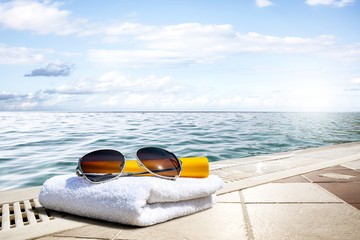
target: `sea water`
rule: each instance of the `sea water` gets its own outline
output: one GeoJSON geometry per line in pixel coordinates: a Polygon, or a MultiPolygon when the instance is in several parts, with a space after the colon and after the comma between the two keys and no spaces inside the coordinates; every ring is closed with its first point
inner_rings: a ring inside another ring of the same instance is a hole
{"type": "Polygon", "coordinates": [[[78,159],[88,152],[99,149],[115,149],[127,155],[127,159],[135,159],[134,154],[138,148],[146,146],[156,146],[165,148],[173,152],[179,157],[187,157],[206,156],[211,161],[215,161],[259,155],[355,141],[360,141],[360,113],[282,113],[250,112],[102,112],[72,113],[35,112],[0,112],[0,190],[6,190],[41,185],[44,181],[52,176],[63,174],[74,174],[78,159]]]}

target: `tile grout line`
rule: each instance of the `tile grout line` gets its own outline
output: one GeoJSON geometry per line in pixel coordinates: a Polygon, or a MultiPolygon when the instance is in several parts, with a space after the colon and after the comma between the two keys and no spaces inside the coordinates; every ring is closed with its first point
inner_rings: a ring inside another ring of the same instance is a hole
{"type": "Polygon", "coordinates": [[[297,175],[303,178],[307,181],[312,184],[314,184],[314,182],[303,174],[299,174],[301,175],[297,175]]]}
{"type": "Polygon", "coordinates": [[[112,240],[113,240],[117,238],[123,230],[120,230],[119,232],[115,234],[112,238],[109,239],[112,240]]]}
{"type": "Polygon", "coordinates": [[[248,237],[249,240],[254,240],[253,232],[252,229],[249,216],[248,213],[245,203],[244,197],[242,192],[240,189],[239,194],[240,198],[243,212],[244,219],[245,221],[246,229],[248,237]]]}
{"type": "Polygon", "coordinates": [[[347,202],[339,196],[333,193],[321,186],[317,183],[311,183],[320,189],[322,189],[322,190],[327,192],[327,193],[340,200],[341,201],[340,203],[350,206],[356,209],[356,210],[360,210],[360,209],[358,209],[352,205],[353,204],[347,202]]]}

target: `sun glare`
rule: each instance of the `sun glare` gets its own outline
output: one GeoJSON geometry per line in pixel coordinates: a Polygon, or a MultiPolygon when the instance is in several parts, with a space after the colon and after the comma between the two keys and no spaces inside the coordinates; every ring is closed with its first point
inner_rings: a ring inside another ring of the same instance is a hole
{"type": "Polygon", "coordinates": [[[289,105],[295,109],[293,110],[300,111],[308,111],[312,112],[321,111],[332,111],[333,100],[332,91],[329,86],[327,86],[324,84],[316,84],[310,83],[294,87],[290,92],[289,101],[289,105]]]}

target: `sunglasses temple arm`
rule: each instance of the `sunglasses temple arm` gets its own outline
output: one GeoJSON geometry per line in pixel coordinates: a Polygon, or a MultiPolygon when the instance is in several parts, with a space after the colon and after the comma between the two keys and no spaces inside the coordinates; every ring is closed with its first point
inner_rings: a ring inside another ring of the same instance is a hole
{"type": "Polygon", "coordinates": [[[140,172],[134,173],[130,172],[122,173],[121,176],[128,176],[139,175],[144,174],[148,174],[151,172],[146,171],[144,172],[140,172]]]}
{"type": "Polygon", "coordinates": [[[177,170],[177,168],[170,168],[170,169],[154,170],[150,172],[149,171],[141,172],[134,173],[130,172],[122,173],[121,176],[130,176],[135,175],[148,174],[161,172],[165,172],[170,171],[177,170]]]}
{"type": "Polygon", "coordinates": [[[82,177],[84,176],[82,172],[80,170],[78,166],[76,169],[76,175],[82,177]]]}

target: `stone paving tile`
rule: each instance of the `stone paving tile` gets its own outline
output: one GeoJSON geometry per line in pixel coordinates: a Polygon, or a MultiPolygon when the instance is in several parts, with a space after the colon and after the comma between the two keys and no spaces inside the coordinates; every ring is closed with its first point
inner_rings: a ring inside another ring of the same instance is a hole
{"type": "Polygon", "coordinates": [[[242,205],[237,203],[217,203],[213,208],[194,214],[176,219],[149,227],[128,230],[124,229],[115,239],[135,239],[150,240],[154,239],[161,240],[168,240],[189,239],[194,240],[201,239],[212,240],[247,239],[247,235],[243,214],[242,205]]]}
{"type": "Polygon", "coordinates": [[[216,198],[217,203],[234,202],[240,203],[241,202],[240,195],[239,191],[234,191],[236,192],[233,192],[221,195],[218,195],[216,198]]]}
{"type": "Polygon", "coordinates": [[[66,231],[60,232],[53,235],[55,237],[83,238],[98,239],[110,239],[117,235],[123,229],[129,227],[122,225],[103,221],[99,221],[99,223],[97,224],[91,224],[86,226],[68,230],[66,231]]]}
{"type": "Polygon", "coordinates": [[[301,239],[350,239],[360,239],[360,212],[348,205],[341,203],[336,203],[328,204],[321,203],[317,204],[246,204],[254,239],[301,239]]]}
{"type": "Polygon", "coordinates": [[[255,202],[255,203],[264,202],[314,202],[341,202],[341,201],[321,188],[311,183],[270,183],[243,190],[244,199],[246,203],[255,202]]]}
{"type": "Polygon", "coordinates": [[[360,204],[360,183],[316,183],[328,191],[350,204],[360,204]]]}
{"type": "Polygon", "coordinates": [[[360,171],[356,171],[345,167],[339,166],[334,166],[336,167],[332,167],[304,174],[302,175],[304,176],[310,180],[315,183],[326,182],[359,182],[360,180],[360,171]]]}
{"type": "Polygon", "coordinates": [[[358,161],[354,161],[343,164],[341,165],[352,169],[360,170],[360,160],[356,160],[358,161]]]}

